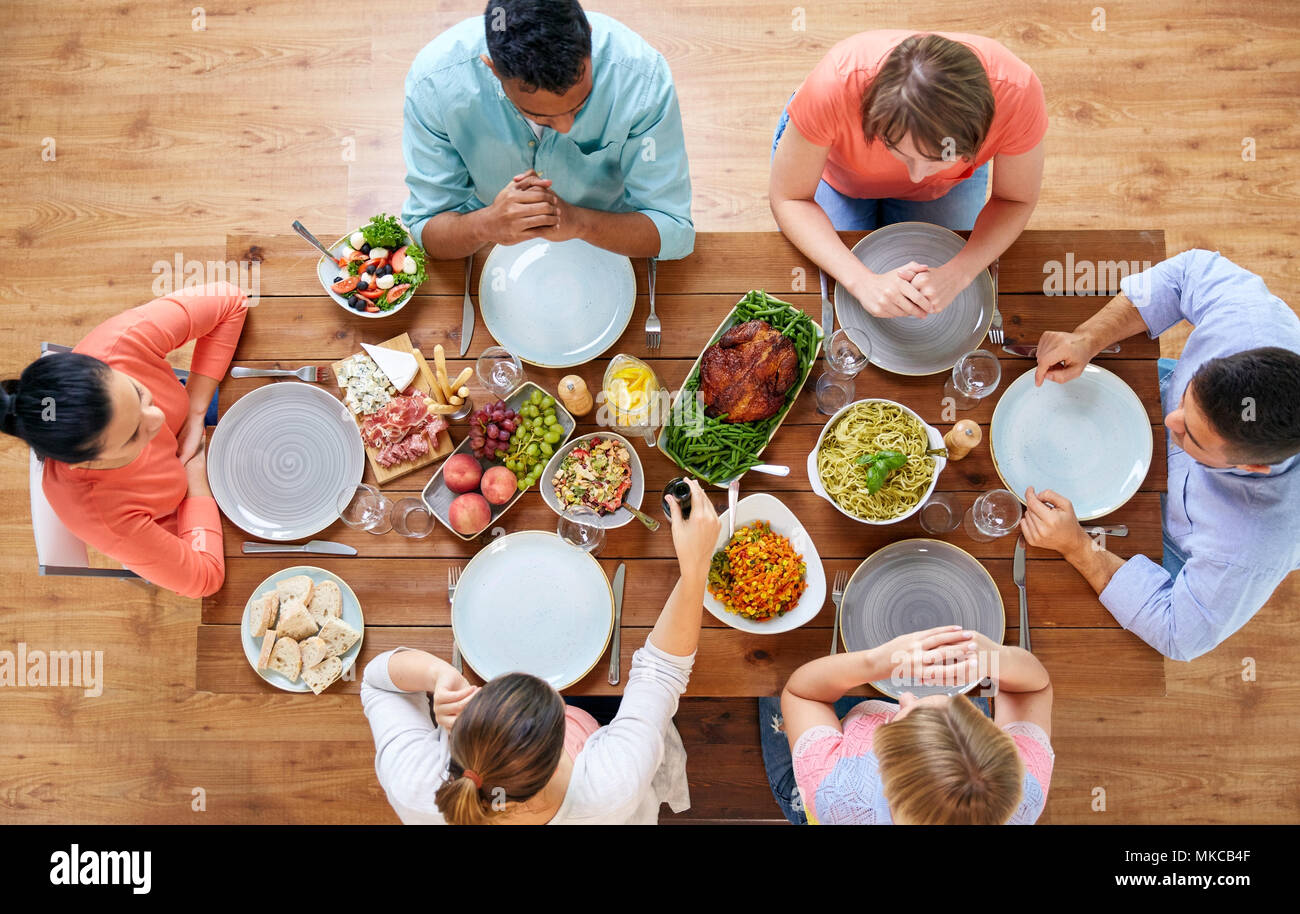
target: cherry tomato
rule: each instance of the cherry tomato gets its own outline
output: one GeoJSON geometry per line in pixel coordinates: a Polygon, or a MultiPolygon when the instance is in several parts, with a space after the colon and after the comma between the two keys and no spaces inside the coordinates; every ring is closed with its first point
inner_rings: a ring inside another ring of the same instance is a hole
{"type": "Polygon", "coordinates": [[[391,265],[395,273],[399,273],[403,272],[402,267],[404,262],[407,246],[402,246],[392,253],[387,262],[391,265]]]}
{"type": "Polygon", "coordinates": [[[390,304],[394,304],[398,302],[410,287],[410,283],[403,283],[392,287],[388,291],[386,302],[390,304]]]}
{"type": "Polygon", "coordinates": [[[385,290],[373,287],[365,291],[357,291],[356,294],[372,302],[377,300],[383,295],[385,290]]]}
{"type": "Polygon", "coordinates": [[[351,276],[343,278],[331,286],[332,291],[341,295],[345,295],[352,292],[357,288],[358,282],[357,277],[351,276]]]}

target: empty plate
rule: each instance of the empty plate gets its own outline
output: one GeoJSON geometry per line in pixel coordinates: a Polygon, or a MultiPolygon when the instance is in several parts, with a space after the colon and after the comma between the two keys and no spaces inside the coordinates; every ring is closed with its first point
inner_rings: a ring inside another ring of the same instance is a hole
{"type": "MultiPolygon", "coordinates": [[[[871,362],[886,371],[906,375],[926,375],[950,370],[963,353],[977,348],[989,331],[995,306],[993,284],[987,271],[981,271],[973,282],[958,294],[951,304],[941,312],[922,319],[912,317],[878,318],[868,313],[847,290],[837,283],[834,296],[836,316],[841,327],[862,329],[872,341],[871,362]]],[[[874,273],[888,272],[913,261],[935,268],[951,261],[966,243],[964,239],[942,226],[918,222],[905,222],[884,226],[863,237],[851,250],[874,273]]]]}
{"type": "MultiPolygon", "coordinates": [[[[847,651],[871,649],[902,635],[943,625],[957,624],[966,629],[978,631],[1000,645],[1005,633],[1005,611],[997,585],[981,564],[966,551],[940,540],[910,539],[889,544],[872,554],[855,570],[845,590],[841,611],[841,634],[847,651]]],[[[871,683],[877,690],[897,698],[906,690],[920,697],[935,694],[961,694],[977,686],[978,680],[962,685],[924,685],[893,681],[893,677],[871,683]]]]}
{"type": "Polygon", "coordinates": [[[356,487],[363,477],[365,455],[358,428],[346,406],[318,386],[295,382],[271,383],[239,398],[223,415],[213,434],[207,458],[208,481],[221,513],[249,534],[266,540],[285,541],[307,538],[330,526],[340,516],[337,501],[340,492],[356,487]]]}
{"type": "Polygon", "coordinates": [[[994,412],[989,440],[995,466],[1006,487],[1022,500],[1029,485],[1039,492],[1048,488],[1070,500],[1080,521],[1095,519],[1118,509],[1137,492],[1150,467],[1153,447],[1152,424],[1140,399],[1121,377],[1090,363],[1079,377],[1064,384],[1047,381],[1035,388],[1033,368],[1020,376],[1002,393],[994,412]]]}
{"type": "Polygon", "coordinates": [[[481,276],[479,305],[486,327],[495,340],[524,362],[542,367],[560,368],[586,364],[614,344],[628,325],[637,299],[634,274],[630,259],[576,239],[562,242],[535,239],[511,246],[497,245],[487,257],[481,276]]]}
{"type": "Polygon", "coordinates": [[[485,680],[510,672],[527,672],[545,680],[559,691],[581,680],[601,658],[609,642],[613,625],[613,591],[597,559],[582,549],[567,544],[552,532],[528,530],[502,536],[483,549],[467,564],[459,580],[452,606],[452,629],[464,660],[485,680]]]}

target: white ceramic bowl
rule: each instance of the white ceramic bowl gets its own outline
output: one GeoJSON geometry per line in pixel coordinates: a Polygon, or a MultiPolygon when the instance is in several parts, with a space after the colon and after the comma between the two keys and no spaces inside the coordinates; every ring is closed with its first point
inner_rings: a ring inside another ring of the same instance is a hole
{"type": "MultiPolygon", "coordinates": [[[[767,494],[754,494],[741,499],[736,508],[736,529],[759,520],[769,522],[772,531],[788,538],[794,550],[804,558],[807,587],[794,607],[782,616],[764,621],[755,621],[727,611],[721,603],[706,591],[703,603],[714,617],[738,630],[760,634],[778,634],[796,629],[814,618],[820,610],[826,598],[826,577],[820,558],[812,539],[794,514],[779,499],[767,494]]],[[[729,540],[727,518],[729,512],[722,512],[722,526],[715,547],[715,553],[723,549],[729,540]]]]}
{"type": "Polygon", "coordinates": [[[871,525],[890,525],[906,519],[919,511],[935,490],[939,477],[947,462],[947,457],[935,456],[935,470],[930,484],[917,504],[898,517],[887,520],[873,520],[860,517],[846,510],[833,500],[822,485],[817,466],[817,456],[823,439],[827,433],[848,410],[861,403],[876,402],[895,406],[919,423],[925,431],[931,448],[946,448],[943,437],[937,429],[927,424],[913,410],[895,401],[878,398],[867,398],[846,405],[833,415],[823,428],[807,460],[807,473],[813,492],[828,501],[842,514],[860,523],[871,525]]]}
{"type": "MultiPolygon", "coordinates": [[[[419,287],[409,290],[406,297],[391,309],[374,313],[354,310],[348,306],[345,298],[332,290],[334,277],[345,275],[345,270],[332,261],[321,255],[317,263],[317,277],[328,296],[346,312],[353,316],[369,319],[380,319],[389,317],[399,312],[411,302],[419,287]]],[[[348,241],[353,232],[349,232],[328,246],[331,252],[338,252],[348,241]]],[[[409,230],[402,224],[403,229],[407,231],[408,245],[414,243],[409,230]]]]}

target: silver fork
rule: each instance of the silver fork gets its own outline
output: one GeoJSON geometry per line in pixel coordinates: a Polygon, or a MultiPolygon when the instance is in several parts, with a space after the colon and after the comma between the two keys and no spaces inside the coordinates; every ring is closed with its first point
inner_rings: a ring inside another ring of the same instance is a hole
{"type": "Polygon", "coordinates": [[[651,257],[648,261],[648,288],[649,308],[650,312],[645,324],[647,349],[658,350],[661,342],[661,322],[655,312],[655,295],[656,259],[651,257]]]}
{"type": "Polygon", "coordinates": [[[835,575],[831,597],[835,610],[835,616],[833,630],[833,635],[830,654],[836,654],[838,650],[840,625],[840,610],[848,578],[847,572],[840,570],[835,575]]]}
{"type": "Polygon", "coordinates": [[[999,260],[995,259],[988,268],[992,282],[993,290],[993,317],[988,336],[992,344],[1001,346],[1004,342],[1003,319],[998,304],[998,282],[999,260]]]}
{"type": "MultiPolygon", "coordinates": [[[[449,606],[453,603],[458,581],[462,570],[461,566],[454,566],[448,568],[448,594],[449,606]]],[[[452,665],[458,673],[463,672],[460,651],[453,632],[453,640],[452,665]]]]}
{"type": "Polygon", "coordinates": [[[296,370],[282,369],[255,369],[238,366],[230,369],[230,377],[235,378],[281,377],[295,377],[301,380],[316,383],[325,383],[330,375],[326,368],[311,366],[305,366],[296,370]]]}

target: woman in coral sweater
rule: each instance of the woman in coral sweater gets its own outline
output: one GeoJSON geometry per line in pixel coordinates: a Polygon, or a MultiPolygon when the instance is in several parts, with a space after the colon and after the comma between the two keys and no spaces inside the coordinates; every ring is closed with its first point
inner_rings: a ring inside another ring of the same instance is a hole
{"type": "Polygon", "coordinates": [[[207,484],[204,445],[205,414],[236,347],[246,315],[247,296],[232,284],[218,283],[165,296],[114,317],[97,327],[69,353],[48,354],[29,365],[18,379],[0,384],[0,430],[24,440],[43,459],[43,491],[60,520],[80,539],[156,585],[193,598],[214,593],[225,579],[220,514],[207,484]],[[166,355],[191,341],[196,341],[187,385],[177,379],[166,355]]]}

